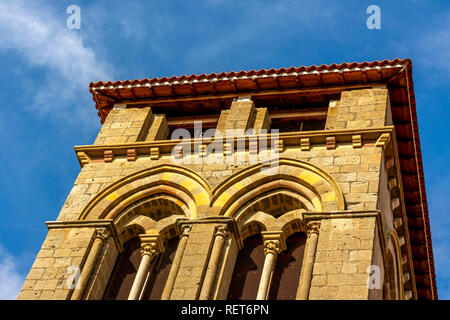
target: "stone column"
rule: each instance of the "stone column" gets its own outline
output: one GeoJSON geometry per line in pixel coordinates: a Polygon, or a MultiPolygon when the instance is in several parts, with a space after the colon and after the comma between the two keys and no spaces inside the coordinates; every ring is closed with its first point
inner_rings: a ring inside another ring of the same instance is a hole
{"type": "Polygon", "coordinates": [[[154,258],[158,256],[162,252],[164,252],[164,248],[157,232],[143,235],[140,236],[141,240],[141,250],[142,258],[128,298],[128,300],[138,300],[141,294],[143,287],[148,271],[150,264],[154,258]]]}
{"type": "Polygon", "coordinates": [[[183,255],[185,250],[189,235],[189,231],[191,230],[192,225],[185,225],[181,234],[179,242],[173,262],[161,297],[161,300],[169,300],[172,292],[176,277],[178,273],[183,255]]]}
{"type": "Polygon", "coordinates": [[[277,255],[282,251],[286,249],[286,247],[283,236],[281,232],[262,232],[262,236],[263,238],[265,259],[260,282],[259,285],[256,300],[266,300],[268,296],[269,291],[273,272],[276,264],[277,255]]]}
{"type": "Polygon", "coordinates": [[[207,269],[203,283],[199,299],[202,300],[209,300],[216,275],[219,262],[224,244],[226,238],[228,233],[227,226],[218,226],[215,231],[214,240],[213,246],[207,269]]]}
{"type": "Polygon", "coordinates": [[[71,300],[80,300],[83,298],[83,294],[86,288],[88,281],[96,262],[105,240],[109,237],[110,233],[106,228],[97,228],[94,233],[94,240],[90,249],[88,256],[78,279],[75,284],[75,288],[71,296],[71,300]]]}
{"type": "Polygon", "coordinates": [[[311,284],[312,277],[317,245],[320,225],[320,221],[312,221],[307,224],[307,238],[304,256],[304,259],[301,272],[300,279],[299,287],[297,293],[297,300],[307,300],[309,297],[309,292],[311,284]]]}

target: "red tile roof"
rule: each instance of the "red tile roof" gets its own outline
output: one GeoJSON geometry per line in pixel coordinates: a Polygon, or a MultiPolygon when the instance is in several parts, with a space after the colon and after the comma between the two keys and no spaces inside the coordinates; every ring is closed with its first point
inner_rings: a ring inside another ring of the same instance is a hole
{"type": "Polygon", "coordinates": [[[205,96],[220,98],[221,95],[269,90],[273,89],[280,90],[287,90],[297,88],[311,88],[346,84],[383,82],[387,80],[403,67],[405,60],[396,59],[391,60],[357,63],[349,63],[304,67],[296,67],[264,70],[266,69],[235,72],[177,76],[148,79],[100,82],[90,83],[90,89],[101,119],[103,123],[109,111],[115,103],[143,99],[158,100],[205,96]]]}
{"type": "MultiPolygon", "coordinates": [[[[408,223],[408,227],[414,265],[415,281],[419,298],[426,299],[437,299],[436,281],[423,169],[412,75],[412,62],[408,58],[358,63],[347,63],[315,66],[233,72],[156,78],[148,79],[90,83],[90,89],[102,123],[115,103],[121,103],[141,101],[151,104],[170,100],[175,102],[190,99],[208,98],[213,100],[240,94],[249,94],[273,91],[282,93],[297,89],[309,89],[341,87],[362,84],[372,85],[378,83],[388,84],[390,94],[393,119],[396,133],[408,223]]],[[[167,105],[167,109],[176,107],[167,105]]]]}

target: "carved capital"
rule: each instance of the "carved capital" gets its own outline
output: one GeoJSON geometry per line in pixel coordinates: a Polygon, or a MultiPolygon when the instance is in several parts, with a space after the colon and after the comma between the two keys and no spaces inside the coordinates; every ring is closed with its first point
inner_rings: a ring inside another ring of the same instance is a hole
{"type": "Polygon", "coordinates": [[[192,227],[192,225],[182,225],[181,230],[180,238],[183,237],[188,237],[191,229],[192,227]]]}
{"type": "Polygon", "coordinates": [[[150,230],[152,231],[148,231],[146,234],[142,234],[140,235],[141,245],[141,254],[142,256],[147,255],[149,255],[152,259],[162,252],[164,252],[164,247],[161,238],[157,230],[150,230]]]}
{"type": "Polygon", "coordinates": [[[228,234],[228,227],[226,226],[218,226],[219,227],[216,227],[215,234],[216,238],[218,236],[224,237],[222,238],[226,238],[228,234]]]}
{"type": "Polygon", "coordinates": [[[152,243],[143,243],[141,247],[141,254],[142,256],[147,255],[149,255],[151,259],[155,258],[160,252],[159,253],[158,245],[154,242],[150,242],[152,243]]]}
{"type": "Polygon", "coordinates": [[[308,237],[312,234],[317,234],[319,233],[320,225],[320,221],[310,221],[312,222],[308,222],[306,228],[306,232],[308,237]]]}
{"type": "Polygon", "coordinates": [[[277,254],[281,253],[282,250],[281,245],[279,240],[265,240],[264,243],[264,254],[266,255],[269,253],[277,254]]]}
{"type": "Polygon", "coordinates": [[[107,228],[96,228],[94,232],[94,238],[98,238],[104,241],[110,236],[111,236],[111,231],[107,228]]]}
{"type": "Polygon", "coordinates": [[[283,233],[280,231],[264,231],[262,232],[261,233],[262,237],[264,246],[264,254],[267,255],[268,253],[279,254],[281,251],[286,250],[286,245],[283,233]]]}

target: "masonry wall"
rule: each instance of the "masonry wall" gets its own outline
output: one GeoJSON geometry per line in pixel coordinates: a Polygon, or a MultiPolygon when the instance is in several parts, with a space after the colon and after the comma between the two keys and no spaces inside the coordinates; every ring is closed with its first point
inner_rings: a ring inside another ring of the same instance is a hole
{"type": "Polygon", "coordinates": [[[310,299],[315,300],[368,299],[369,295],[369,289],[367,285],[370,274],[374,245],[376,222],[375,217],[355,218],[346,219],[342,218],[334,219],[325,219],[321,221],[320,231],[310,292],[310,299]]]}
{"type": "Polygon", "coordinates": [[[370,89],[366,89],[347,91],[343,91],[339,101],[332,101],[330,104],[326,124],[326,129],[349,129],[356,128],[358,129],[374,127],[379,127],[392,124],[392,117],[388,111],[390,110],[389,95],[386,88],[374,88],[370,89]]]}
{"type": "Polygon", "coordinates": [[[176,280],[174,288],[171,295],[171,300],[185,300],[198,299],[201,288],[202,280],[207,268],[209,255],[213,242],[213,238],[216,226],[213,224],[194,224],[192,228],[180,268],[176,280]]]}
{"type": "Polygon", "coordinates": [[[74,276],[76,271],[73,269],[67,269],[71,266],[82,266],[85,260],[87,250],[91,244],[94,228],[61,228],[49,230],[46,238],[27,277],[19,295],[19,299],[34,300],[38,299],[43,300],[52,299],[63,300],[69,298],[71,291],[67,284],[69,277],[74,276]]]}

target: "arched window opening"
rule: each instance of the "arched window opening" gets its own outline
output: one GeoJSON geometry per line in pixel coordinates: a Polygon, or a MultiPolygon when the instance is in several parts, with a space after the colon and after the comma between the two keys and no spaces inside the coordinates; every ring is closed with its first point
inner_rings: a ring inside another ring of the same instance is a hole
{"type": "Polygon", "coordinates": [[[268,191],[249,201],[245,204],[237,211],[236,215],[239,221],[259,211],[266,213],[275,217],[279,217],[287,212],[299,209],[303,209],[307,210],[310,208],[304,203],[308,204],[308,200],[300,195],[290,190],[279,188],[279,189],[268,191]]]}
{"type": "Polygon", "coordinates": [[[165,242],[164,246],[165,250],[162,254],[160,254],[150,269],[144,288],[141,300],[160,300],[165,286],[176,251],[178,246],[179,238],[175,237],[176,238],[172,238],[165,242]]]}
{"type": "Polygon", "coordinates": [[[252,300],[256,299],[259,282],[261,278],[264,261],[264,252],[263,243],[260,233],[246,238],[243,242],[243,247],[240,251],[237,257],[227,297],[228,300],[252,300]]]}
{"type": "Polygon", "coordinates": [[[140,252],[141,246],[139,237],[134,237],[125,243],[123,252],[118,257],[103,297],[104,300],[127,300],[142,257],[140,252]]]}
{"type": "Polygon", "coordinates": [[[300,274],[302,265],[306,241],[306,235],[303,233],[295,233],[286,239],[286,243],[287,249],[278,255],[275,269],[273,273],[269,295],[269,299],[274,300],[295,300],[299,283],[300,274]]]}
{"type": "Polygon", "coordinates": [[[186,207],[185,205],[181,206],[176,203],[177,199],[170,195],[166,194],[157,194],[141,199],[124,209],[121,215],[121,219],[125,219],[130,217],[141,216],[146,216],[150,218],[155,221],[159,221],[163,219],[172,215],[184,215],[186,207]]]}
{"type": "Polygon", "coordinates": [[[259,197],[257,202],[253,204],[248,208],[248,212],[253,212],[262,211],[271,215],[277,217],[289,211],[302,208],[306,209],[300,198],[300,196],[288,190],[278,189],[274,192],[268,192],[259,197]]]}

